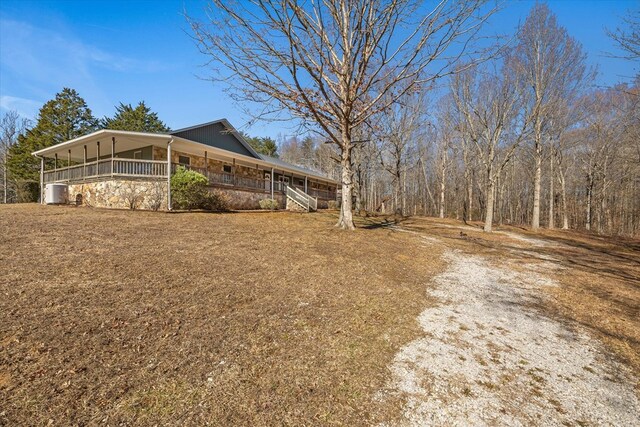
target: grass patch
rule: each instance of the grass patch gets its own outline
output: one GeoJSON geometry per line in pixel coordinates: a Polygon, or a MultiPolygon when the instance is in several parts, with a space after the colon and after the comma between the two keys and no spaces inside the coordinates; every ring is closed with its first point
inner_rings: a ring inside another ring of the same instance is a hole
{"type": "Polygon", "coordinates": [[[425,251],[416,238],[381,227],[392,218],[357,218],[360,228],[352,233],[333,228],[338,213],[291,214],[287,213],[172,214],[26,205],[0,206],[0,399],[2,405],[0,425],[46,425],[51,418],[60,425],[207,425],[369,425],[401,416],[401,402],[392,398],[374,402],[373,395],[385,386],[394,354],[420,332],[415,318],[430,302],[424,289],[430,278],[442,268],[437,251],[425,251]]]}

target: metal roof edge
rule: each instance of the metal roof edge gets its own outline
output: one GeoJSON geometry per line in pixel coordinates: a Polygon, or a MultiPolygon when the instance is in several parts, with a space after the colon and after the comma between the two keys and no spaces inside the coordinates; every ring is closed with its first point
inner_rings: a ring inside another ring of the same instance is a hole
{"type": "Polygon", "coordinates": [[[155,133],[151,133],[128,131],[105,129],[100,129],[100,130],[66,141],[41,149],[31,153],[34,157],[44,153],[56,150],[69,145],[73,145],[84,140],[90,139],[103,134],[110,135],[141,136],[171,138],[172,134],[155,133]]]}

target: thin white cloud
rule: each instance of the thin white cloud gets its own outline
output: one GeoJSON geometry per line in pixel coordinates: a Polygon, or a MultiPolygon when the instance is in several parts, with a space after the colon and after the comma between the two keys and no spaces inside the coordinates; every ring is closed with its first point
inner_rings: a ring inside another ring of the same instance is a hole
{"type": "Polygon", "coordinates": [[[95,66],[115,71],[126,72],[154,72],[162,69],[162,62],[155,60],[144,60],[111,53],[86,43],[74,36],[64,35],[49,29],[37,27],[25,22],[7,19],[0,19],[0,36],[2,40],[2,49],[0,53],[0,59],[3,65],[26,72],[35,76],[51,78],[50,73],[87,72],[89,67],[95,66]]]}
{"type": "Polygon", "coordinates": [[[33,25],[30,23],[0,15],[0,93],[3,97],[3,105],[19,111],[22,116],[34,118],[41,103],[32,99],[48,99],[64,87],[71,87],[77,90],[90,104],[95,113],[110,111],[115,103],[111,93],[105,90],[101,81],[107,73],[117,74],[138,73],[145,74],[163,70],[167,67],[159,61],[135,58],[107,51],[85,42],[71,31],[52,29],[33,25]]]}
{"type": "Polygon", "coordinates": [[[28,119],[34,120],[36,117],[40,108],[44,104],[40,101],[6,95],[2,95],[0,98],[0,108],[7,111],[14,110],[21,116],[28,119]]]}

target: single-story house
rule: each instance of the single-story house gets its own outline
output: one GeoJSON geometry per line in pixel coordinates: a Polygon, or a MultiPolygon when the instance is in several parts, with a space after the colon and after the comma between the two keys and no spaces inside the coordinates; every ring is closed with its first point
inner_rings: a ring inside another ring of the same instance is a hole
{"type": "Polygon", "coordinates": [[[171,175],[180,166],[197,171],[208,178],[210,188],[226,193],[232,209],[257,209],[261,199],[269,198],[277,200],[282,208],[313,210],[327,206],[328,202],[336,199],[337,182],[321,173],[287,163],[279,159],[257,153],[226,119],[222,119],[165,133],[146,133],[112,130],[102,130],[37,151],[32,154],[41,159],[40,183],[41,187],[41,201],[45,202],[45,187],[63,187],[70,203],[109,208],[130,208],[133,202],[141,209],[172,209],[170,181],[171,175]]]}

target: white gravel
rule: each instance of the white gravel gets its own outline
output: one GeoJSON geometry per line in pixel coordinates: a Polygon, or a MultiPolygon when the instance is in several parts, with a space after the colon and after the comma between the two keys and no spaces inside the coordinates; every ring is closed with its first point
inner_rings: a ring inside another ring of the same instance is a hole
{"type": "Polygon", "coordinates": [[[528,246],[545,247],[560,247],[564,245],[558,243],[546,241],[544,240],[518,234],[513,232],[501,231],[496,231],[495,233],[501,234],[506,236],[512,239],[528,245],[528,246]]]}
{"type": "MultiPolygon", "coordinates": [[[[634,381],[628,369],[607,357],[600,344],[590,338],[576,326],[544,316],[534,305],[545,304],[540,287],[556,285],[541,273],[540,265],[524,273],[517,273],[504,264],[497,268],[480,256],[470,256],[458,251],[446,250],[445,255],[449,268],[434,279],[436,287],[431,293],[441,300],[441,305],[423,310],[418,320],[425,335],[403,347],[390,366],[392,376],[388,388],[377,397],[383,398],[386,393],[399,394],[406,399],[401,426],[476,426],[491,425],[528,426],[583,425],[640,426],[640,404],[633,388],[634,381]]],[[[426,245],[438,244],[432,238],[423,240],[426,245]]]]}

